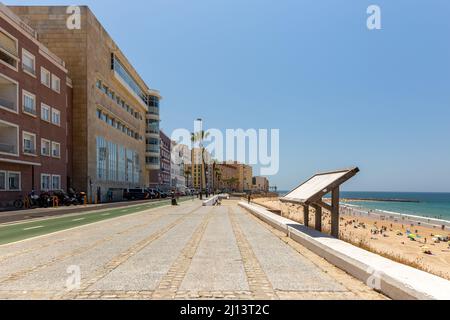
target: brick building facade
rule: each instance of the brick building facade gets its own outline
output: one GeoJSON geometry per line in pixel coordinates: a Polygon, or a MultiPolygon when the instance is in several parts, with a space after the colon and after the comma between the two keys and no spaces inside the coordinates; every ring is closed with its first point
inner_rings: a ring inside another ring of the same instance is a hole
{"type": "Polygon", "coordinates": [[[72,145],[71,103],[72,99],[71,81],[67,77],[68,72],[64,62],[39,41],[36,32],[5,6],[0,4],[0,206],[9,206],[15,200],[28,194],[33,190],[37,192],[66,189],[71,182],[71,174],[72,170],[70,157],[72,145]]]}

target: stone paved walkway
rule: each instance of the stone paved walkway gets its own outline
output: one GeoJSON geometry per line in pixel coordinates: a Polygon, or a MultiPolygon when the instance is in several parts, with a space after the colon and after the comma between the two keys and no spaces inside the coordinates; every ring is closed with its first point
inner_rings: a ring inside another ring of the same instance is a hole
{"type": "Polygon", "coordinates": [[[0,299],[385,299],[365,285],[335,267],[243,210],[233,201],[225,201],[221,207],[201,207],[201,202],[194,200],[177,207],[167,207],[150,210],[0,247],[0,299]],[[74,283],[76,288],[68,289],[74,283]]]}

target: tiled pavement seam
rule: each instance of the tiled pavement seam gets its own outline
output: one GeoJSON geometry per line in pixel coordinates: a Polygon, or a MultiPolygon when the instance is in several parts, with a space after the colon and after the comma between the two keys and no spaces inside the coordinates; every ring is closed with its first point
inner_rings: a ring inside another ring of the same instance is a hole
{"type": "Polygon", "coordinates": [[[125,235],[130,233],[134,231],[140,230],[145,228],[151,224],[157,221],[165,215],[164,213],[158,213],[153,216],[150,220],[144,223],[138,225],[132,226],[126,229],[116,233],[112,235],[98,240],[88,245],[80,247],[76,249],[57,256],[50,260],[44,263],[36,265],[27,269],[21,270],[12,274],[5,278],[0,280],[0,284],[3,284],[7,282],[16,281],[23,278],[32,273],[46,268],[56,264],[63,261],[68,258],[83,254],[99,246],[112,240],[116,237],[125,235]]]}
{"type": "MultiPolygon", "coordinates": [[[[347,296],[351,295],[350,299],[365,299],[369,300],[376,299],[376,300],[388,298],[386,297],[367,286],[367,285],[351,276],[344,271],[333,265],[295,241],[290,238],[284,233],[274,228],[247,211],[239,207],[239,211],[243,212],[254,221],[269,230],[282,241],[291,247],[302,256],[309,260],[320,269],[333,277],[336,281],[349,290],[347,296]]],[[[290,299],[286,293],[284,293],[278,295],[282,299],[290,299]]],[[[299,294],[292,293],[293,299],[299,294]]],[[[327,296],[333,293],[324,293],[327,296]]]]}
{"type": "Polygon", "coordinates": [[[233,208],[229,205],[228,209],[228,213],[237,244],[241,255],[251,294],[256,299],[266,300],[271,299],[277,299],[277,296],[272,286],[253,251],[251,246],[240,227],[235,215],[233,208]]]}
{"type": "MultiPolygon", "coordinates": [[[[161,298],[155,298],[156,291],[149,290],[133,291],[124,291],[118,290],[102,291],[94,290],[92,291],[85,291],[81,294],[77,295],[74,299],[81,300],[124,300],[128,299],[137,300],[161,300],[161,298]]],[[[250,300],[258,298],[249,291],[201,291],[197,292],[189,291],[178,291],[175,299],[184,300],[182,299],[209,300],[218,300],[222,299],[229,300],[250,300]]],[[[333,292],[303,292],[277,291],[276,293],[279,299],[286,300],[355,300],[354,294],[350,292],[339,293],[333,292]]],[[[43,299],[52,295],[52,292],[42,291],[27,291],[26,294],[22,291],[10,291],[6,293],[1,293],[3,299],[22,299],[25,295],[27,299],[43,299]]]]}
{"type": "MultiPolygon", "coordinates": [[[[44,244],[41,244],[37,246],[32,246],[28,248],[17,251],[7,254],[0,257],[0,263],[4,263],[6,261],[19,256],[25,254],[53,246],[64,242],[67,239],[58,239],[49,241],[44,244]]],[[[154,211],[160,209],[169,208],[169,206],[162,206],[164,207],[159,207],[147,209],[143,211],[138,212],[128,215],[124,216],[120,216],[112,219],[104,220],[91,224],[84,225],[80,227],[89,227],[94,225],[97,223],[104,223],[108,221],[118,221],[119,219],[123,219],[131,217],[136,215],[154,211]]],[[[7,244],[3,246],[9,246],[16,245],[17,242],[13,243],[7,244]]],[[[77,228],[71,228],[73,229],[62,230],[65,231],[72,231],[77,228]]],[[[32,240],[35,238],[30,238],[25,240],[28,241],[32,240]]],[[[53,234],[43,235],[46,236],[50,236],[53,234]]],[[[85,213],[89,215],[89,212],[85,213]]],[[[187,202],[186,200],[182,203],[187,202]]]]}
{"type": "Polygon", "coordinates": [[[97,270],[96,275],[90,279],[84,282],[80,289],[66,292],[54,296],[53,299],[75,299],[79,296],[83,296],[88,289],[122,264],[129,260],[133,256],[158,239],[185,220],[199,208],[196,207],[167,226],[161,229],[142,240],[136,243],[125,251],[117,255],[113,258],[105,265],[97,270]]]}
{"type": "Polygon", "coordinates": [[[189,268],[201,241],[212,216],[212,212],[213,208],[211,208],[193,234],[180,254],[174,262],[165,276],[161,280],[157,288],[151,297],[154,299],[169,299],[186,298],[186,296],[178,293],[181,284],[189,268]]]}

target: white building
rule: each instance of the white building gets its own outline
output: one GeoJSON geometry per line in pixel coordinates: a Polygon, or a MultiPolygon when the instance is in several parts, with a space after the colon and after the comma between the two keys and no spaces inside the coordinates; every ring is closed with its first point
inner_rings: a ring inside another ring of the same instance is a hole
{"type": "Polygon", "coordinates": [[[184,191],[187,187],[187,182],[185,174],[185,165],[191,163],[191,152],[188,146],[182,144],[178,144],[172,140],[171,151],[172,149],[171,164],[171,187],[176,189],[180,191],[184,191]]]}

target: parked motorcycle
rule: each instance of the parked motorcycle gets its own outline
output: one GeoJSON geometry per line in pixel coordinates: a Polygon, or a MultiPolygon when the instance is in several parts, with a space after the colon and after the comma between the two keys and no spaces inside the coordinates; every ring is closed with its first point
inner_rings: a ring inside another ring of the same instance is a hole
{"type": "Polygon", "coordinates": [[[29,208],[40,207],[46,208],[50,206],[51,206],[51,196],[47,193],[43,193],[39,196],[34,192],[36,191],[33,191],[23,198],[14,201],[14,207],[17,209],[21,209],[25,207],[29,208]]]}
{"type": "Polygon", "coordinates": [[[70,188],[68,192],[69,197],[72,198],[72,201],[74,205],[82,205],[86,202],[85,201],[87,194],[84,192],[77,192],[72,188],[70,188]]]}
{"type": "Polygon", "coordinates": [[[53,194],[55,196],[58,198],[59,205],[62,206],[67,206],[74,205],[76,199],[71,197],[65,192],[62,190],[58,190],[60,191],[54,191],[53,194]]]}

